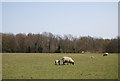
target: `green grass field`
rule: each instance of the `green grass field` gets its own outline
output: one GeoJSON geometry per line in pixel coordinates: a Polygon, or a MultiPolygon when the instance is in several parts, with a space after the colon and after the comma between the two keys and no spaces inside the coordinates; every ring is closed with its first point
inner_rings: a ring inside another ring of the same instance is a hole
{"type": "Polygon", "coordinates": [[[2,80],[2,53],[0,53],[0,81],[2,80]]]}
{"type": "Polygon", "coordinates": [[[23,53],[24,54],[20,53],[9,53],[7,54],[3,53],[2,56],[2,78],[5,79],[117,79],[118,77],[118,54],[111,54],[108,56],[103,57],[102,54],[55,54],[37,53],[29,53],[31,54],[23,53]],[[64,56],[69,56],[73,58],[75,62],[75,65],[54,65],[54,61],[57,59],[60,59],[64,56]],[[90,58],[90,56],[94,56],[96,58],[92,59],[90,58]]]}

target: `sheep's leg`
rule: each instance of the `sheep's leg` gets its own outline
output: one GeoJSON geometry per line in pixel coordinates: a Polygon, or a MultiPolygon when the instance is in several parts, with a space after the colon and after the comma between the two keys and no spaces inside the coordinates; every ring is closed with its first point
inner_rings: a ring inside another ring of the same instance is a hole
{"type": "Polygon", "coordinates": [[[66,65],[64,63],[63,61],[63,65],[66,65]]]}
{"type": "Polygon", "coordinates": [[[63,62],[63,65],[65,65],[65,62],[63,62]]]}
{"type": "Polygon", "coordinates": [[[60,65],[60,62],[57,63],[60,65]]]}

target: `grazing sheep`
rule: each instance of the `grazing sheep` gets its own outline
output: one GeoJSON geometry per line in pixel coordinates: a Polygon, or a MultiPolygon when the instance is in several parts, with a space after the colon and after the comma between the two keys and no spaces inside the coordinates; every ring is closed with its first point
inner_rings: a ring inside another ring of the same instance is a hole
{"type": "Polygon", "coordinates": [[[60,66],[60,60],[55,60],[55,65],[59,64],[60,66]]]}
{"type": "Polygon", "coordinates": [[[83,54],[86,52],[82,51],[82,55],[83,54]]]}
{"type": "Polygon", "coordinates": [[[62,58],[63,62],[63,64],[64,66],[66,62],[68,64],[69,63],[74,65],[74,60],[72,58],[68,57],[64,57],[62,58]]]}
{"type": "Polygon", "coordinates": [[[109,54],[108,53],[104,53],[103,56],[108,56],[109,54]]]}

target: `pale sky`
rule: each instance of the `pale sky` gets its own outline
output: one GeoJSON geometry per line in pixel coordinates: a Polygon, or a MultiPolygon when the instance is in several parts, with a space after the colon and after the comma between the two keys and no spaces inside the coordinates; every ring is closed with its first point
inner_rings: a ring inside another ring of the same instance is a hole
{"type": "Polygon", "coordinates": [[[2,32],[2,3],[0,1],[0,32],[2,32]]]}
{"type": "MultiPolygon", "coordinates": [[[[5,33],[15,33],[13,34],[22,33],[33,33],[52,32],[50,33],[61,35],[70,34],[74,36],[88,36],[88,35],[93,37],[112,38],[116,37],[118,34],[118,3],[116,2],[3,2],[2,5],[2,25],[2,32],[5,33]]],[[[0,8],[1,10],[1,6],[0,8]]]]}

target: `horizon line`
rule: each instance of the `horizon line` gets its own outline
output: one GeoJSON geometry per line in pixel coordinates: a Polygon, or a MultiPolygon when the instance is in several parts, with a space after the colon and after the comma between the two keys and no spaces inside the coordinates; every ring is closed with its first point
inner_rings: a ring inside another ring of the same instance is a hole
{"type": "Polygon", "coordinates": [[[87,37],[97,38],[102,39],[114,39],[120,37],[119,35],[118,35],[114,37],[102,37],[98,36],[100,37],[96,36],[84,35],[78,35],[78,36],[70,34],[66,34],[60,35],[62,34],[57,34],[50,32],[35,32],[37,33],[31,32],[28,33],[26,32],[27,33],[23,32],[14,33],[12,32],[0,32],[0,34],[14,34],[12,35],[22,34],[26,35],[31,34],[38,34],[42,35],[44,33],[50,34],[50,33],[55,36],[61,36],[59,37],[69,36],[70,35],[74,38],[87,37]]]}

